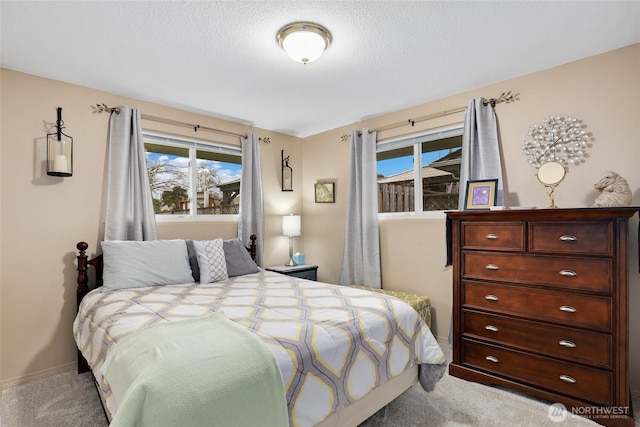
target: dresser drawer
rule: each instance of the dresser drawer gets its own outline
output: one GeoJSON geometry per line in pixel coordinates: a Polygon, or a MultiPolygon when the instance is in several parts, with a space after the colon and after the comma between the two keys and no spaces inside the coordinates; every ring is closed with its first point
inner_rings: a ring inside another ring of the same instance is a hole
{"type": "Polygon", "coordinates": [[[608,255],[612,254],[612,238],[613,232],[611,222],[586,221],[578,222],[555,223],[549,222],[533,222],[529,224],[530,230],[529,250],[532,252],[549,252],[577,254],[593,254],[608,255]]]}
{"type": "Polygon", "coordinates": [[[612,401],[612,373],[605,371],[572,364],[567,362],[553,360],[545,357],[532,355],[518,351],[505,349],[498,346],[489,345],[463,339],[462,344],[463,365],[475,367],[517,380],[535,386],[553,390],[557,392],[603,405],[610,405],[612,401]]]}
{"type": "Polygon", "coordinates": [[[498,284],[491,284],[468,281],[462,281],[462,308],[488,310],[504,314],[508,314],[546,321],[559,322],[566,325],[588,327],[607,332],[611,331],[612,315],[612,303],[610,298],[606,297],[590,296],[498,284]]]}
{"type": "Polygon", "coordinates": [[[292,272],[287,274],[287,275],[299,278],[311,280],[316,281],[317,279],[317,270],[315,269],[310,269],[308,270],[304,270],[292,272]]]}
{"type": "Polygon", "coordinates": [[[523,222],[461,222],[461,229],[462,247],[466,249],[474,248],[475,249],[515,251],[525,251],[525,227],[523,222]]]}
{"type": "Polygon", "coordinates": [[[537,284],[545,284],[574,289],[611,291],[613,278],[611,260],[607,258],[579,258],[524,255],[501,253],[462,251],[462,274],[464,278],[486,279],[490,280],[537,284]]]}
{"type": "Polygon", "coordinates": [[[280,266],[266,267],[266,270],[275,272],[289,276],[316,281],[317,281],[317,273],[318,265],[298,265],[296,266],[280,266]]]}
{"type": "Polygon", "coordinates": [[[465,338],[479,338],[510,346],[584,363],[589,363],[604,368],[611,368],[611,358],[612,342],[611,335],[580,330],[501,316],[462,310],[462,333],[465,338]]]}

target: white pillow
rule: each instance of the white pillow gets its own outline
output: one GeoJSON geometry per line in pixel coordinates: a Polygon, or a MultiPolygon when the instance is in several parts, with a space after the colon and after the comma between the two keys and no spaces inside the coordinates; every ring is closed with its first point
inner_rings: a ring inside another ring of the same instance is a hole
{"type": "Polygon", "coordinates": [[[184,240],[155,240],[153,241],[103,241],[102,245],[104,266],[103,279],[103,291],[130,288],[187,283],[192,283],[193,279],[189,263],[186,244],[184,240]]]}
{"type": "Polygon", "coordinates": [[[217,282],[228,278],[227,269],[222,239],[214,239],[216,240],[193,241],[194,247],[196,252],[200,274],[200,284],[217,282]]]}

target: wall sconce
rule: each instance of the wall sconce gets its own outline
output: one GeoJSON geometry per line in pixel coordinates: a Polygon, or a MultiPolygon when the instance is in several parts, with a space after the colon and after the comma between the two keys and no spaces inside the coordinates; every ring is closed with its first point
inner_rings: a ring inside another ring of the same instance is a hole
{"type": "Polygon", "coordinates": [[[62,108],[58,106],[57,111],[56,132],[47,134],[47,147],[46,166],[47,175],[63,177],[71,177],[73,173],[73,138],[67,135],[62,132],[64,122],[62,119],[62,108]]]}
{"type": "Polygon", "coordinates": [[[297,265],[293,258],[293,246],[292,239],[296,236],[300,236],[301,232],[301,219],[300,215],[289,214],[282,217],[282,234],[289,237],[289,261],[284,265],[289,266],[293,266],[297,265]]]}
{"type": "Polygon", "coordinates": [[[284,157],[284,150],[281,150],[282,174],[282,191],[293,191],[292,186],[292,169],[289,165],[289,156],[284,157]]]}

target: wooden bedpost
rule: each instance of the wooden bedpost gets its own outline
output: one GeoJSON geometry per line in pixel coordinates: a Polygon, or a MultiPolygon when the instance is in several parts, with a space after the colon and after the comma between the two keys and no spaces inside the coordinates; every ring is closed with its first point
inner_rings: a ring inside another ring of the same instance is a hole
{"type": "Polygon", "coordinates": [[[77,280],[77,309],[79,306],[80,302],[89,291],[88,286],[88,277],[87,273],[88,267],[88,259],[85,251],[88,247],[88,244],[85,242],[80,242],[75,246],[79,250],[79,254],[77,257],[77,269],[78,273],[77,280]]]}
{"type": "MultiPolygon", "coordinates": [[[[79,250],[79,254],[77,257],[77,269],[78,273],[77,280],[77,309],[78,309],[81,301],[88,292],[88,277],[87,273],[88,267],[86,251],[89,245],[85,242],[80,242],[75,246],[79,250]]],[[[77,368],[79,374],[89,371],[90,367],[78,348],[77,368]]]]}
{"type": "Polygon", "coordinates": [[[249,250],[251,257],[254,261],[256,260],[257,252],[257,248],[256,243],[257,237],[255,234],[251,234],[250,237],[251,242],[250,245],[249,250]]]}

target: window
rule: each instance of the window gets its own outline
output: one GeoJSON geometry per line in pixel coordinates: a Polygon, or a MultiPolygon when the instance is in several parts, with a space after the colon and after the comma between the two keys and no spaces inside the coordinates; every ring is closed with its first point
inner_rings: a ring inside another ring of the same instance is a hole
{"type": "Polygon", "coordinates": [[[225,145],[153,134],[143,133],[149,181],[156,215],[158,219],[171,217],[175,218],[222,219],[224,215],[237,215],[239,211],[241,167],[241,149],[225,145]]]}
{"type": "Polygon", "coordinates": [[[378,201],[378,213],[440,211],[458,208],[459,181],[463,127],[454,128],[410,137],[377,143],[378,201]],[[415,188],[422,189],[416,193],[415,188]]]}

